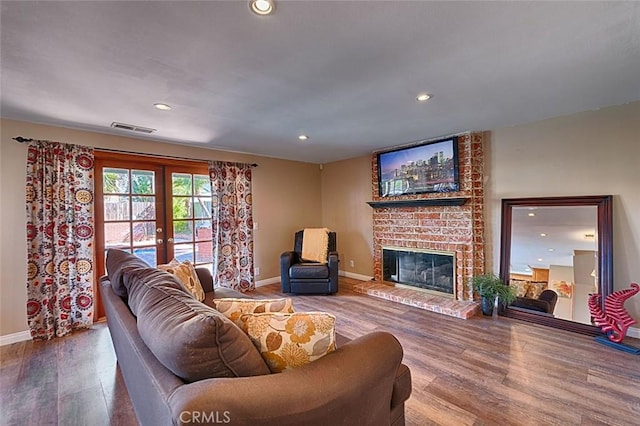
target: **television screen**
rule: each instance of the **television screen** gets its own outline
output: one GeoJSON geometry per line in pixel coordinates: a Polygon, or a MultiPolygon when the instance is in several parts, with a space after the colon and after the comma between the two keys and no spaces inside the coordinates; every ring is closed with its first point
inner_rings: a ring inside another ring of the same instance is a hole
{"type": "Polygon", "coordinates": [[[453,137],[448,139],[424,143],[409,147],[378,153],[378,179],[379,195],[383,197],[436,192],[454,192],[459,190],[457,138],[453,137]]]}

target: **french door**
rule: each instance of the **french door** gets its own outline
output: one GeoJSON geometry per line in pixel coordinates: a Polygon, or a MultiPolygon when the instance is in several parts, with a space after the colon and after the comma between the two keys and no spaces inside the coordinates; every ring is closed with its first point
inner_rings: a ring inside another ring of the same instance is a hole
{"type": "MultiPolygon", "coordinates": [[[[116,248],[133,253],[151,266],[167,263],[175,258],[180,261],[189,260],[195,265],[212,268],[213,256],[212,231],[212,202],[211,187],[207,164],[195,162],[98,152],[96,156],[95,181],[96,195],[96,264],[99,277],[105,273],[104,263],[106,252],[109,248],[116,248]]],[[[104,316],[102,305],[99,301],[97,318],[104,316]]]]}

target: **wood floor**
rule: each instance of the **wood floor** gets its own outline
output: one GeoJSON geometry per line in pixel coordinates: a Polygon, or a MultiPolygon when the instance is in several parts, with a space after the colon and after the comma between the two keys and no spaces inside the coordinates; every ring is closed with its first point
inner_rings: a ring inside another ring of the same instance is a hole
{"type": "MultiPolygon", "coordinates": [[[[356,281],[341,277],[341,291],[335,296],[293,296],[296,311],[315,310],[327,311],[336,315],[338,332],[352,339],[374,330],[389,331],[398,338],[404,349],[404,361],[412,370],[413,392],[405,407],[407,425],[640,425],[640,356],[628,354],[600,345],[588,337],[504,318],[497,319],[477,317],[467,320],[453,318],[352,292],[349,287],[356,281]]],[[[23,342],[0,347],[0,425],[136,425],[135,416],[114,355],[106,324],[97,324],[89,330],[48,342],[23,342]]],[[[280,295],[278,284],[258,288],[257,296],[280,295]]]]}

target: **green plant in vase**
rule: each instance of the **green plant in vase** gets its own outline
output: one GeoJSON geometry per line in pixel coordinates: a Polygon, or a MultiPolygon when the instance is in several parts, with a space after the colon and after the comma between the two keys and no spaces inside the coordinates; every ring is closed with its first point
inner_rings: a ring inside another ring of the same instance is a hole
{"type": "Polygon", "coordinates": [[[481,303],[482,313],[489,316],[493,314],[494,308],[500,305],[506,306],[516,300],[515,290],[503,283],[501,279],[494,274],[490,273],[472,277],[471,282],[473,289],[481,296],[481,303]]]}

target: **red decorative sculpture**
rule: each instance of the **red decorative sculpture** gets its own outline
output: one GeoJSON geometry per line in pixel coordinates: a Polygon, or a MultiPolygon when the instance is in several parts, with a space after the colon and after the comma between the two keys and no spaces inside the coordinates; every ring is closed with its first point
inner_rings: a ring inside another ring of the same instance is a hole
{"type": "Polygon", "coordinates": [[[623,340],[629,327],[637,322],[629,314],[624,307],[625,301],[640,291],[640,285],[636,283],[632,283],[631,288],[615,291],[605,298],[605,312],[601,308],[601,294],[590,294],[588,304],[594,323],[599,326],[612,342],[619,343],[623,340]]]}

